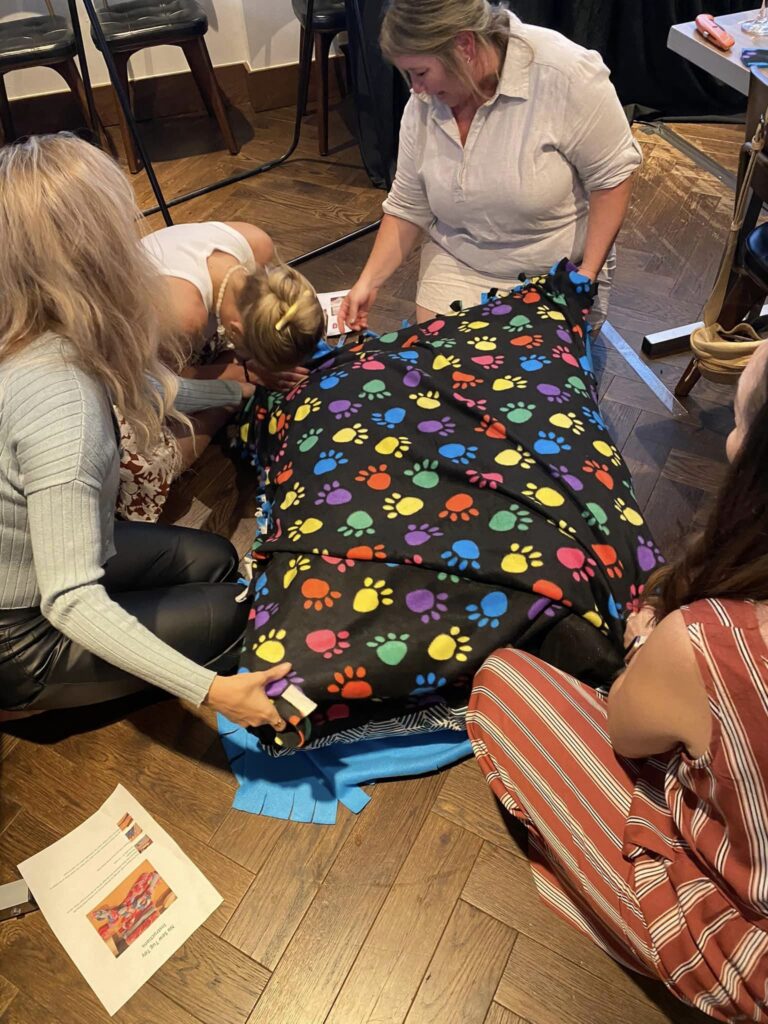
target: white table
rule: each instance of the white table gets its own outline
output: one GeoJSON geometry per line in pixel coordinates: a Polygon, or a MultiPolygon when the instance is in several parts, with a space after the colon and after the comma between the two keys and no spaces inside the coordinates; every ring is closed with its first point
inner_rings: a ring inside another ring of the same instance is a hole
{"type": "MultiPolygon", "coordinates": [[[[768,37],[755,37],[742,32],[739,27],[742,22],[755,16],[758,12],[754,10],[717,17],[716,22],[735,39],[734,47],[726,53],[706,40],[696,29],[694,21],[673,25],[669,32],[667,43],[669,49],[726,84],[747,96],[749,92],[750,70],[740,62],[743,49],[768,48],[768,37]]],[[[701,323],[692,323],[647,335],[643,338],[642,352],[651,359],[684,351],[689,347],[690,334],[701,323]]]]}
{"type": "Polygon", "coordinates": [[[735,39],[735,45],[730,51],[724,52],[713,45],[697,32],[693,21],[671,26],[667,43],[669,49],[743,94],[748,95],[750,78],[749,71],[741,62],[741,54],[744,49],[768,48],[768,37],[755,37],[743,33],[739,27],[742,22],[755,16],[758,11],[745,11],[716,18],[717,23],[735,39]]]}

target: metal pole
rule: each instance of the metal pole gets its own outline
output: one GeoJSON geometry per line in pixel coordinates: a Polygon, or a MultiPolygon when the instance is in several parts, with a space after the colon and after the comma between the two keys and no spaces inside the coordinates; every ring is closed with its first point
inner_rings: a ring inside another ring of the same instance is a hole
{"type": "Polygon", "coordinates": [[[287,262],[289,266],[297,266],[309,260],[326,254],[345,244],[374,231],[379,227],[381,221],[377,220],[351,232],[333,241],[301,255],[287,262]]]}
{"type": "MultiPolygon", "coordinates": [[[[93,4],[92,0],[82,0],[95,37],[96,43],[107,66],[110,79],[127,122],[139,156],[142,162],[157,202],[159,210],[162,214],[166,224],[170,226],[173,222],[166,202],[153,168],[138,131],[128,97],[122,87],[111,52],[93,4]]],[[[72,7],[75,0],[69,0],[72,7]]]]}
{"type": "Polygon", "coordinates": [[[84,87],[91,126],[94,135],[98,140],[99,130],[99,122],[92,90],[88,65],[86,60],[79,18],[76,7],[76,0],[68,0],[69,13],[75,40],[75,44],[80,72],[84,87]]]}

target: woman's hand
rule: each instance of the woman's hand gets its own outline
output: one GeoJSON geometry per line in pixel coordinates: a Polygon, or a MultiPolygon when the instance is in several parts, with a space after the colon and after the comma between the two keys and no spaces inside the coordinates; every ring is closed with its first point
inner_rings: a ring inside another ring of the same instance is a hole
{"type": "Polygon", "coordinates": [[[222,360],[201,365],[195,368],[195,376],[211,378],[221,380],[231,380],[241,384],[248,383],[247,376],[253,376],[246,369],[244,365],[234,359],[222,360]]]}
{"type": "Polygon", "coordinates": [[[655,613],[652,607],[648,605],[643,605],[639,610],[630,614],[625,623],[624,639],[625,647],[629,647],[632,642],[638,637],[649,636],[656,624],[655,613]]]}
{"type": "Polygon", "coordinates": [[[287,370],[272,372],[259,367],[254,361],[249,359],[241,363],[233,362],[225,362],[206,364],[203,368],[206,377],[221,380],[231,380],[240,384],[244,399],[250,398],[258,384],[272,390],[287,393],[306,378],[309,372],[306,368],[299,366],[287,370]]]}
{"type": "Polygon", "coordinates": [[[232,676],[216,676],[203,703],[220,713],[236,724],[247,727],[269,724],[277,731],[283,731],[286,725],[265,693],[266,686],[285,677],[291,668],[291,663],[283,663],[263,672],[240,673],[232,676]]]}
{"type": "Polygon", "coordinates": [[[361,276],[343,300],[339,310],[338,319],[339,328],[358,331],[368,328],[368,316],[370,308],[375,301],[378,293],[378,288],[367,282],[365,278],[361,276]]]}
{"type": "Polygon", "coordinates": [[[288,370],[274,372],[261,369],[251,373],[251,380],[271,390],[288,393],[308,377],[309,372],[306,368],[299,366],[288,370]]]}

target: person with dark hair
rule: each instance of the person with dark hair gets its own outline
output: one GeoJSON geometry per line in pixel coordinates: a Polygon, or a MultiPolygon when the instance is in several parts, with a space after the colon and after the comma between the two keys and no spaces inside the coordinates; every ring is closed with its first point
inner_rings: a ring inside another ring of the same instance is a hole
{"type": "Polygon", "coordinates": [[[520,277],[545,273],[565,256],[601,288],[589,319],[596,332],[604,321],[615,264],[614,243],[629,206],[632,177],[642,159],[601,56],[576,44],[557,32],[521,22],[514,14],[486,0],[390,0],[381,25],[380,40],[383,55],[407,78],[412,92],[401,121],[396,178],[383,205],[384,215],[370,257],[342,306],[340,320],[354,329],[367,326],[368,314],[379,290],[423,237],[416,298],[418,322],[449,313],[455,299],[470,308],[491,288],[508,290],[520,277]]]}
{"type": "Polygon", "coordinates": [[[721,1021],[768,1021],[768,632],[768,409],[765,344],[758,351],[741,380],[736,399],[736,426],[726,445],[732,463],[703,530],[676,559],[649,578],[645,603],[627,622],[626,669],[613,684],[606,702],[597,692],[533,656],[509,648],[493,653],[475,677],[467,725],[473,748],[492,789],[505,808],[528,827],[534,876],[542,898],[558,913],[626,966],[662,980],[677,997],[721,1021]]]}

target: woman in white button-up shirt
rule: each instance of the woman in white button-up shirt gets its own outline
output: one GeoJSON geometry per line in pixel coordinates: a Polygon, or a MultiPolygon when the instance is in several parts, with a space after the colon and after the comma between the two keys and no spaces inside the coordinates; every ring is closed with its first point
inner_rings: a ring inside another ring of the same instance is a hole
{"type": "Polygon", "coordinates": [[[417,318],[421,321],[448,311],[453,300],[472,306],[489,287],[509,287],[522,274],[542,273],[564,256],[602,285],[591,320],[596,328],[603,322],[615,260],[612,246],[625,216],[630,196],[632,175],[642,159],[602,59],[555,32],[521,23],[514,15],[483,0],[392,0],[381,27],[382,51],[410,80],[412,93],[402,118],[397,172],[371,256],[341,309],[343,319],[352,328],[363,328],[378,291],[425,234],[417,291],[417,318]]]}

